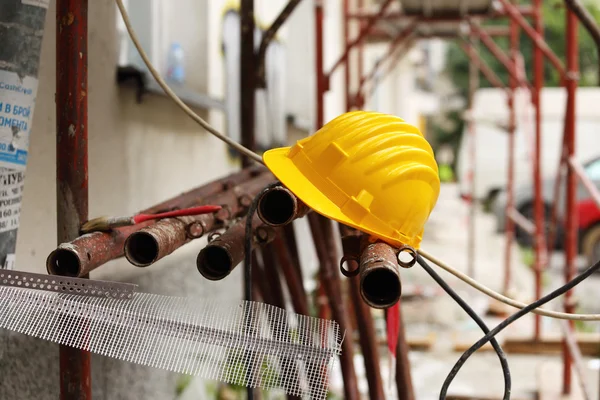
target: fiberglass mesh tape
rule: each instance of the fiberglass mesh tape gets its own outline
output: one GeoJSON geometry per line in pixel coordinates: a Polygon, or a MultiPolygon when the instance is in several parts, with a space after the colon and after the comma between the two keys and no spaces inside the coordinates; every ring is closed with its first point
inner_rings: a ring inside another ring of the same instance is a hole
{"type": "Polygon", "coordinates": [[[0,327],[50,341],[125,361],[248,387],[284,390],[287,394],[316,399],[326,399],[330,372],[341,351],[342,338],[337,322],[287,312],[283,309],[262,303],[243,301],[235,304],[135,292],[130,299],[117,299],[48,292],[34,289],[0,286],[0,327]]]}

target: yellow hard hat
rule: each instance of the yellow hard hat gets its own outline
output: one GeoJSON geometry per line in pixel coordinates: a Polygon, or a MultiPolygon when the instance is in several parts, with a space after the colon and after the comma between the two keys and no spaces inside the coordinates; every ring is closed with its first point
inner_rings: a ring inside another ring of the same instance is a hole
{"type": "Polygon", "coordinates": [[[263,154],[264,162],[276,177],[304,203],[318,213],[376,237],[394,246],[409,245],[417,249],[420,244],[425,224],[438,199],[440,184],[438,169],[431,146],[417,128],[398,117],[375,112],[353,111],[341,115],[326,124],[313,135],[299,141],[294,146],[269,150],[263,154]]]}

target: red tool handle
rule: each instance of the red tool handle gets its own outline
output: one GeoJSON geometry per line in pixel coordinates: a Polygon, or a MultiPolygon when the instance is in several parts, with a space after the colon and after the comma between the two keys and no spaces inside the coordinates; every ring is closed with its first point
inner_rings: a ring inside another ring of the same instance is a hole
{"type": "Polygon", "coordinates": [[[171,217],[188,216],[206,214],[213,213],[218,211],[223,207],[214,205],[205,205],[183,209],[161,213],[153,214],[139,214],[134,216],[133,219],[134,223],[136,224],[150,220],[157,219],[167,218],[171,217]]]}

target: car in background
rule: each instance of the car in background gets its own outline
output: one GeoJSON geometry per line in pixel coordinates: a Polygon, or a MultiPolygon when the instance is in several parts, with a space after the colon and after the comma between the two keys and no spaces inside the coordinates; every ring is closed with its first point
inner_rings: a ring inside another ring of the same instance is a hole
{"type": "MultiPolygon", "coordinates": [[[[579,237],[579,250],[594,260],[593,252],[597,250],[600,257],[600,249],[594,250],[597,246],[595,242],[600,241],[600,211],[582,183],[578,181],[576,191],[579,237]]],[[[514,192],[514,199],[515,209],[530,221],[534,221],[533,184],[519,185],[514,192]]],[[[555,178],[543,180],[543,197],[546,233],[548,234],[552,206],[554,202],[554,192],[555,178]]],[[[561,250],[564,240],[564,228],[560,222],[564,220],[565,198],[565,183],[563,179],[557,200],[559,223],[557,227],[555,247],[561,250]]],[[[505,189],[497,197],[492,209],[497,223],[497,232],[505,232],[505,210],[507,198],[505,189]]],[[[588,177],[600,191],[600,156],[583,163],[583,170],[588,177]]],[[[516,225],[515,230],[517,242],[521,245],[528,247],[532,245],[532,237],[520,227],[516,225]]]]}
{"type": "MultiPolygon", "coordinates": [[[[491,208],[497,197],[507,185],[508,167],[508,136],[505,125],[509,119],[505,90],[493,88],[481,88],[476,91],[471,112],[473,134],[469,133],[469,124],[464,124],[463,132],[456,157],[456,173],[461,197],[470,198],[491,208]],[[475,174],[471,174],[474,160],[475,174]],[[475,150],[473,158],[471,154],[471,148],[475,150]]],[[[563,144],[566,92],[562,87],[544,87],[542,91],[542,116],[541,123],[542,135],[540,164],[545,176],[554,178],[559,161],[563,144]]],[[[533,156],[535,132],[534,113],[527,90],[517,90],[515,95],[517,128],[514,134],[514,180],[516,187],[530,183],[533,169],[533,156]]],[[[600,145],[600,114],[597,107],[600,102],[600,88],[594,87],[582,88],[577,89],[576,112],[577,117],[575,152],[579,161],[583,162],[597,156],[600,145]]]]}

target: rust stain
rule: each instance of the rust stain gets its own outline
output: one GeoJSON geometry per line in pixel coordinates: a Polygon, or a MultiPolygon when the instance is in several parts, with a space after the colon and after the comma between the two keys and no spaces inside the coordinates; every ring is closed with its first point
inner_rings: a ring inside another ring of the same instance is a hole
{"type": "Polygon", "coordinates": [[[73,13],[69,12],[66,17],[67,19],[66,25],[70,25],[72,24],[74,20],[74,16],[73,13]]]}
{"type": "Polygon", "coordinates": [[[80,92],[80,96],[79,100],[83,99],[86,95],[86,91],[82,90],[80,92]]]}

